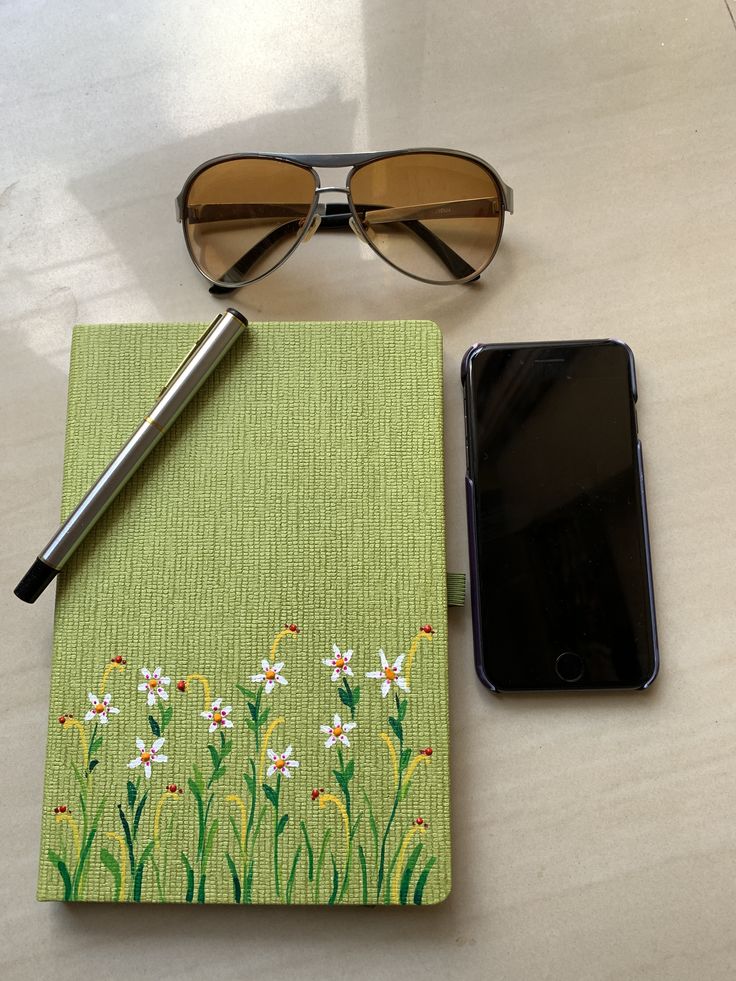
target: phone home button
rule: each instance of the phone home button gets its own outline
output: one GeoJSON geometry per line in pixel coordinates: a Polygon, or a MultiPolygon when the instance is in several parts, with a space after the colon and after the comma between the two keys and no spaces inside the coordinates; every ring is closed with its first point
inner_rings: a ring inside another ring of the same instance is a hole
{"type": "Polygon", "coordinates": [[[561,680],[571,683],[579,681],[583,674],[583,662],[580,656],[572,652],[567,651],[558,656],[555,665],[556,671],[561,680]]]}

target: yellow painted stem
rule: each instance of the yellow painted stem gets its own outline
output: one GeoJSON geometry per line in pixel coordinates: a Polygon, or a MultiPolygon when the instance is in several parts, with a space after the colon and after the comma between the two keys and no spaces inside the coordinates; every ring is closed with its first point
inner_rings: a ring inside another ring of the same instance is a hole
{"type": "Polygon", "coordinates": [[[226,801],[237,805],[241,813],[241,831],[240,842],[243,861],[246,859],[246,843],[247,821],[247,808],[242,798],[235,794],[231,794],[226,797],[226,801]]]}
{"type": "Polygon", "coordinates": [[[412,664],[420,643],[422,639],[431,640],[433,635],[420,630],[414,638],[407,654],[404,676],[408,686],[410,686],[410,679],[412,664]]]}
{"type": "Polygon", "coordinates": [[[78,825],[68,812],[56,814],[56,823],[67,823],[71,830],[75,846],[77,860],[77,864],[79,863],[81,852],[81,839],[78,825]]]}
{"type": "Polygon", "coordinates": [[[125,841],[123,840],[122,836],[114,832],[107,832],[106,835],[117,842],[120,851],[119,864],[121,874],[119,891],[118,902],[122,902],[124,898],[125,894],[126,860],[127,853],[125,841]]]}
{"type": "Polygon", "coordinates": [[[399,764],[395,749],[387,733],[381,732],[380,737],[385,743],[388,749],[392,761],[395,785],[398,789],[399,779],[399,764]]]}
{"type": "Polygon", "coordinates": [[[202,686],[204,701],[204,711],[210,711],[212,703],[210,686],[206,677],[198,674],[191,674],[186,677],[185,682],[187,687],[191,681],[196,681],[202,686]]]}
{"type": "Polygon", "coordinates": [[[65,729],[72,728],[77,731],[80,743],[83,753],[83,769],[86,769],[89,757],[89,746],[85,731],[83,726],[78,719],[66,718],[63,727],[65,729]]]}
{"type": "Polygon", "coordinates": [[[160,850],[160,842],[159,838],[161,813],[164,805],[167,798],[172,798],[176,800],[180,799],[178,794],[167,790],[162,795],[159,800],[155,811],[153,836],[155,845],[154,846],[157,855],[160,850]]]}
{"type": "Polygon", "coordinates": [[[285,719],[282,717],[278,717],[271,722],[266,732],[261,751],[261,754],[259,764],[259,771],[263,777],[265,770],[265,762],[271,736],[277,727],[285,723],[285,719]]]}
{"type": "Polygon", "coordinates": [[[349,847],[350,841],[350,833],[349,820],[346,809],[340,800],[332,794],[320,794],[319,801],[320,808],[324,808],[329,803],[333,803],[341,814],[343,819],[346,843],[346,847],[349,847]]]}
{"type": "Polygon", "coordinates": [[[431,758],[423,754],[417,754],[411,761],[408,767],[405,780],[407,784],[409,780],[410,780],[419,764],[423,761],[427,764],[431,763],[431,758]]]}
{"type": "Polygon", "coordinates": [[[394,877],[392,882],[391,899],[394,903],[398,902],[399,894],[399,886],[406,853],[409,844],[412,838],[417,832],[426,833],[426,829],[424,825],[413,825],[404,837],[395,868],[394,877]]]}
{"type": "Polygon", "coordinates": [[[112,662],[107,664],[102,676],[99,689],[99,698],[103,699],[106,693],[106,688],[109,677],[115,670],[124,671],[126,666],[115,662],[112,662]]]}
{"type": "Polygon", "coordinates": [[[289,629],[287,628],[277,634],[273,641],[270,651],[269,660],[272,664],[275,659],[277,648],[282,639],[288,636],[296,636],[296,634],[289,629]]]}

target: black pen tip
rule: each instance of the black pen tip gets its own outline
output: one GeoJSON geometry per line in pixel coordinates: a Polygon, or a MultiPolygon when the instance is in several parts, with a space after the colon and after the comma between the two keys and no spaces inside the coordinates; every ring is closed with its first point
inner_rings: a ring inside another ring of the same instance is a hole
{"type": "Polygon", "coordinates": [[[37,557],[33,564],[14,589],[15,596],[27,603],[34,603],[41,594],[58,574],[58,571],[37,557]]]}

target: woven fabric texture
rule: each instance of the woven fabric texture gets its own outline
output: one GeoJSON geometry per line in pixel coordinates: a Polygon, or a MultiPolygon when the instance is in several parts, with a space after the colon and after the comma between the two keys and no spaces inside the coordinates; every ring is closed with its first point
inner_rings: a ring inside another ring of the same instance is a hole
{"type": "MultiPolygon", "coordinates": [[[[428,322],[252,324],[102,519],[58,579],[39,886],[39,899],[140,902],[426,904],[441,901],[450,889],[446,583],[444,533],[441,335],[428,322]]],[[[163,382],[202,331],[204,324],[77,325],[72,344],[62,512],[67,514],[149,410],[163,382]]]]}

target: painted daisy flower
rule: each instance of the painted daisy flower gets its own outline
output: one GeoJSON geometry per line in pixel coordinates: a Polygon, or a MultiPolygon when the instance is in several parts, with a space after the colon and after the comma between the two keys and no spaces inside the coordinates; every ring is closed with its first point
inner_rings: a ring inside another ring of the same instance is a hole
{"type": "Polygon", "coordinates": [[[288,685],[288,682],[280,673],[284,666],[284,662],[277,662],[272,665],[267,659],[263,659],[261,663],[263,670],[261,673],[251,676],[251,680],[258,683],[265,682],[265,690],[266,694],[270,694],[273,690],[276,683],[283,685],[288,685]]]}
{"type": "Polygon", "coordinates": [[[132,769],[137,767],[143,764],[146,780],[150,779],[152,763],[164,763],[168,761],[168,757],[159,752],[165,741],[165,737],[159,737],[152,745],[150,749],[146,749],[146,744],[141,738],[136,738],[136,745],[139,751],[139,755],[128,763],[128,767],[132,769]]]}
{"type": "Polygon", "coordinates": [[[108,692],[101,701],[94,693],[88,692],[88,698],[93,708],[87,712],[84,717],[84,721],[89,721],[94,720],[104,725],[108,723],[108,715],[113,714],[118,714],[120,710],[110,704],[112,697],[108,692]]]}
{"type": "Polygon", "coordinates": [[[169,686],[171,678],[167,677],[162,677],[162,668],[158,667],[153,673],[149,672],[145,667],[140,670],[145,680],[145,681],[138,686],[138,691],[148,691],[147,700],[149,706],[154,706],[156,701],[156,696],[165,701],[170,697],[164,686],[169,686]]]}
{"type": "Polygon", "coordinates": [[[401,674],[401,670],[405,655],[402,654],[390,665],[382,648],[378,653],[381,661],[381,671],[367,672],[366,677],[370,678],[383,679],[381,687],[382,696],[385,698],[389,693],[392,683],[405,692],[409,692],[410,690],[405,679],[401,674]]]}
{"type": "Polygon", "coordinates": [[[300,765],[299,761],[290,759],[293,749],[291,745],[288,745],[282,754],[277,753],[270,749],[267,752],[271,762],[266,772],[269,777],[276,773],[280,773],[287,778],[291,778],[292,774],[291,769],[298,768],[300,765]]]}
{"type": "Polygon", "coordinates": [[[337,645],[333,644],[332,648],[334,657],[322,659],[322,663],[329,667],[333,668],[331,679],[333,681],[339,680],[342,675],[353,676],[353,672],[349,664],[353,654],[352,649],[342,653],[337,645]]]}
{"type": "Polygon", "coordinates": [[[222,698],[217,698],[211,704],[211,710],[200,713],[202,717],[210,721],[209,732],[214,732],[220,728],[233,728],[233,723],[229,717],[232,710],[231,706],[221,707],[222,698]]]}
{"type": "Polygon", "coordinates": [[[329,734],[327,739],[324,744],[326,748],[330,748],[335,745],[338,741],[344,745],[350,747],[350,742],[346,734],[358,725],[354,722],[349,722],[343,723],[339,715],[335,713],[332,726],[326,725],[320,726],[320,730],[324,733],[329,734]]]}

